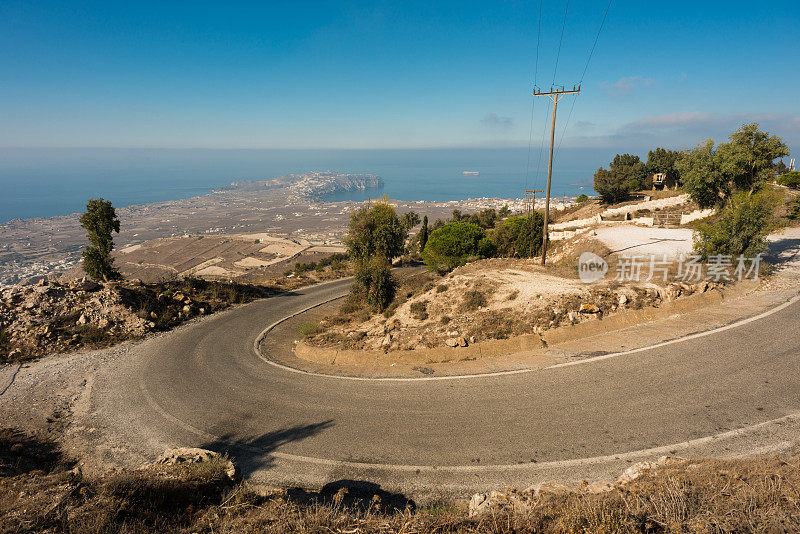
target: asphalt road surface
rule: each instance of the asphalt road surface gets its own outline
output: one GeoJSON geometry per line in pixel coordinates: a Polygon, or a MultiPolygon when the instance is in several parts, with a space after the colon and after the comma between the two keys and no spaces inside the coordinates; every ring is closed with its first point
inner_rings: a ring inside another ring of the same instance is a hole
{"type": "Polygon", "coordinates": [[[85,424],[99,428],[109,457],[124,448],[148,458],[170,446],[200,446],[229,452],[253,483],[314,486],[337,480],[364,480],[410,494],[462,494],[503,485],[523,487],[541,480],[570,481],[609,477],[635,460],[662,455],[732,454],[794,448],[800,441],[800,302],[794,302],[772,315],[722,332],[640,352],[578,365],[510,375],[422,381],[366,381],[296,373],[265,363],[253,352],[254,341],[266,326],[307,307],[347,292],[348,281],[339,281],[256,302],[205,319],[131,348],[129,355],[95,376],[85,424]]]}

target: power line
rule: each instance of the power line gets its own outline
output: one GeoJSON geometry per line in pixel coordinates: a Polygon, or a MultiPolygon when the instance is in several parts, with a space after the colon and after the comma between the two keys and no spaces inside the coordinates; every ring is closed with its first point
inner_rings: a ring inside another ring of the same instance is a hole
{"type": "MultiPolygon", "coordinates": [[[[525,188],[527,188],[528,184],[531,154],[532,138],[532,134],[534,122],[535,98],[533,98],[531,106],[531,116],[529,132],[529,140],[525,176],[525,188]]],[[[539,52],[540,47],[541,25],[542,4],[543,0],[540,0],[540,5],[538,23],[536,55],[534,79],[534,87],[536,86],[538,74],[539,52]]]]}
{"type": "Polygon", "coordinates": [[[569,0],[567,0],[565,10],[561,33],[555,65],[553,79],[551,86],[555,83],[556,76],[562,45],[565,28],[569,4],[569,0]]]}
{"type": "MultiPolygon", "coordinates": [[[[613,0],[609,0],[595,38],[579,82],[580,86],[584,79],[597,44],[608,15],[613,0]]],[[[577,101],[580,95],[576,95],[572,102],[570,110],[556,151],[557,155],[562,143],[577,101]]]]}

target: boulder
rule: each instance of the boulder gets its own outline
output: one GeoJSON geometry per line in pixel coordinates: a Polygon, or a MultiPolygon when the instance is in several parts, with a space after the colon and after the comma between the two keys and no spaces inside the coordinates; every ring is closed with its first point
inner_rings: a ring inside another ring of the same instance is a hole
{"type": "Polygon", "coordinates": [[[590,304],[581,304],[581,305],[578,312],[582,313],[594,314],[602,312],[598,306],[590,304]]]}
{"type": "Polygon", "coordinates": [[[578,312],[574,311],[569,311],[567,317],[570,323],[576,323],[580,321],[580,316],[578,312]]]}
{"type": "Polygon", "coordinates": [[[466,347],[469,345],[468,344],[466,339],[462,337],[457,337],[459,338],[456,338],[458,346],[461,347],[466,347]]]}
{"type": "Polygon", "coordinates": [[[76,325],[84,325],[88,323],[88,319],[86,315],[85,314],[81,314],[81,315],[77,321],[76,320],[76,325]]]}
{"type": "Polygon", "coordinates": [[[210,462],[216,460],[220,460],[224,461],[227,476],[230,480],[234,480],[236,476],[236,469],[233,463],[229,460],[225,459],[223,460],[220,454],[206,449],[186,447],[180,447],[166,450],[154,463],[155,466],[166,466],[185,465],[210,462]]]}
{"type": "Polygon", "coordinates": [[[449,338],[445,340],[445,344],[450,347],[459,347],[458,338],[449,338]]]}
{"type": "Polygon", "coordinates": [[[627,304],[629,300],[627,295],[623,294],[619,296],[619,300],[618,301],[620,306],[623,306],[627,304]]]}

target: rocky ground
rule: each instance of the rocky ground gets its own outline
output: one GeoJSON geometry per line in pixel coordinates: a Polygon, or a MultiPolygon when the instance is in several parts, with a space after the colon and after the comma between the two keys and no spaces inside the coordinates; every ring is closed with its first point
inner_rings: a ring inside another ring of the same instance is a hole
{"type": "Polygon", "coordinates": [[[101,348],[126,340],[143,338],[149,332],[167,330],[182,322],[223,309],[233,304],[245,302],[275,293],[276,289],[264,287],[195,280],[158,284],[146,284],[131,282],[114,282],[101,285],[85,278],[64,283],[42,280],[34,285],[14,286],[4,289],[0,295],[0,362],[26,360],[54,353],[64,353],[83,348],[101,348]]]}
{"type": "Polygon", "coordinates": [[[586,285],[576,278],[574,270],[559,266],[542,268],[537,260],[496,258],[471,262],[442,277],[425,271],[402,278],[395,302],[382,314],[372,314],[357,303],[346,301],[340,312],[322,320],[317,328],[308,328],[306,338],[309,343],[320,346],[339,346],[354,349],[411,350],[427,347],[448,346],[465,346],[489,339],[502,339],[523,334],[540,334],[551,328],[595,320],[622,310],[658,307],[661,303],[714,288],[716,284],[705,281],[692,283],[618,282],[611,280],[586,285]]]}

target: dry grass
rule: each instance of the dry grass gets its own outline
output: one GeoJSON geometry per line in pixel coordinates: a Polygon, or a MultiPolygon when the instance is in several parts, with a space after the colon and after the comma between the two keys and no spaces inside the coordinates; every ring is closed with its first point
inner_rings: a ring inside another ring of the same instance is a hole
{"type": "Polygon", "coordinates": [[[257,494],[245,485],[229,482],[220,464],[194,468],[178,467],[150,470],[113,472],[104,477],[85,479],[69,468],[54,444],[34,439],[14,431],[0,430],[0,532],[232,532],[463,533],[579,533],[800,532],[800,455],[730,460],[681,461],[647,472],[631,483],[600,494],[578,492],[563,494],[545,493],[529,502],[525,510],[498,509],[470,519],[463,506],[443,500],[419,507],[401,495],[388,493],[369,483],[353,486],[330,484],[317,493],[296,489],[257,494]]]}

